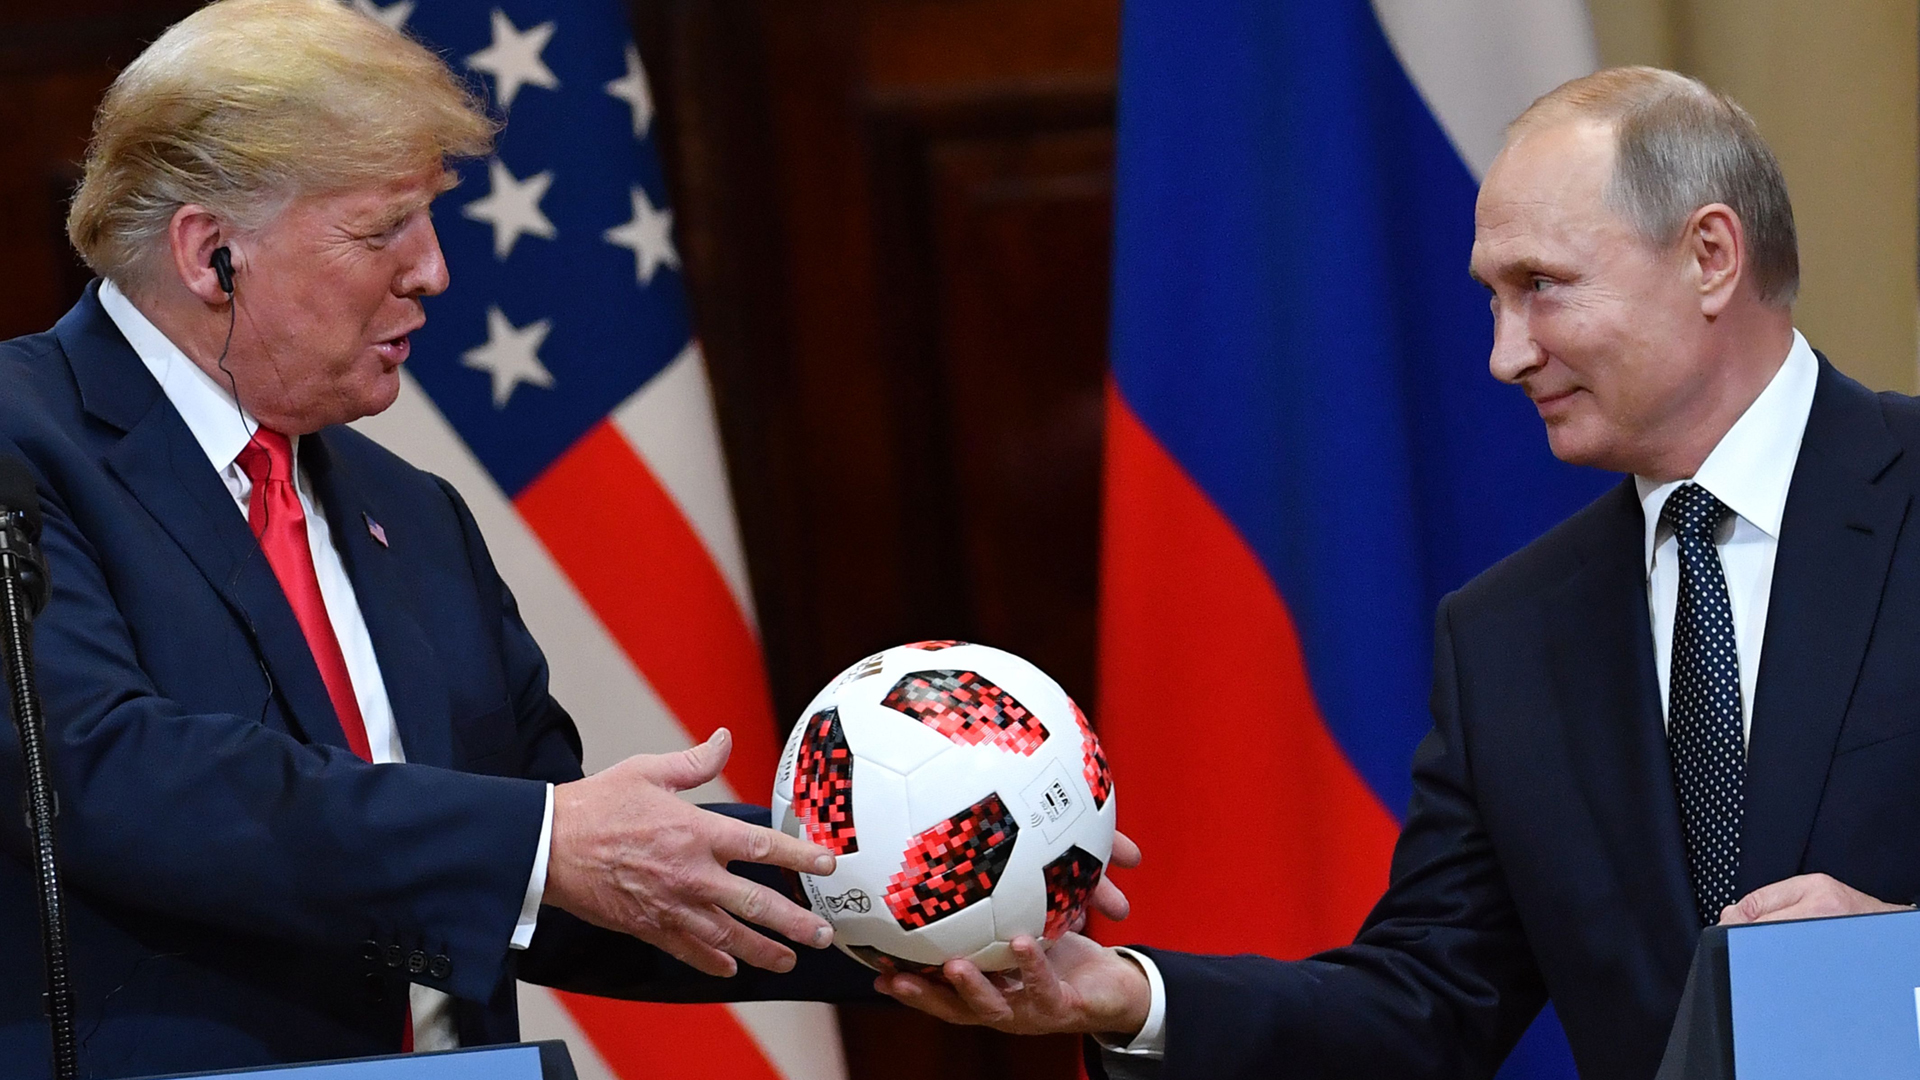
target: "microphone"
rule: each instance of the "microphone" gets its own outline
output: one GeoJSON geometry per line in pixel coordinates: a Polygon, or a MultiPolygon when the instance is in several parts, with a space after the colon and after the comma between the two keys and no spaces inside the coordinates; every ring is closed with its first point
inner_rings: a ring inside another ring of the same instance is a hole
{"type": "Polygon", "coordinates": [[[27,604],[27,620],[35,617],[46,607],[50,592],[45,564],[38,546],[42,525],[42,515],[32,473],[20,459],[13,457],[0,457],[0,571],[13,578],[22,590],[27,604]]]}
{"type": "Polygon", "coordinates": [[[58,1080],[74,1080],[79,1076],[75,996],[71,984],[70,955],[54,825],[58,809],[41,702],[35,688],[31,622],[44,608],[50,595],[47,569],[38,546],[43,519],[32,473],[20,458],[0,456],[0,654],[26,782],[25,815],[31,839],[47,986],[46,1001],[51,1038],[53,1074],[58,1080]]]}

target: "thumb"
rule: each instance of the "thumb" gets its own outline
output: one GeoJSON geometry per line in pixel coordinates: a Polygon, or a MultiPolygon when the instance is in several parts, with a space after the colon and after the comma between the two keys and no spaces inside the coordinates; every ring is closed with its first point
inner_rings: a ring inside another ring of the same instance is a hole
{"type": "Polygon", "coordinates": [[[731,736],[729,730],[723,727],[718,729],[704,742],[686,750],[653,758],[649,771],[650,778],[672,791],[682,791],[702,785],[719,776],[731,754],[731,736]]]}

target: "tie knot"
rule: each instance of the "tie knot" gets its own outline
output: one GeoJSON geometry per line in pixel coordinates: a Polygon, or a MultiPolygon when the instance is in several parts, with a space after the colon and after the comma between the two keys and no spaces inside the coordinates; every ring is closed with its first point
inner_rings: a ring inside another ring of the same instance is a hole
{"type": "Polygon", "coordinates": [[[1691,482],[1682,485],[1671,494],[1662,508],[1661,517],[1677,534],[1684,536],[1710,536],[1731,513],[1729,508],[1703,487],[1691,482]]]}
{"type": "Polygon", "coordinates": [[[238,455],[237,462],[252,482],[257,485],[273,480],[290,482],[293,474],[292,447],[287,435],[262,427],[256,429],[251,439],[238,455]]]}

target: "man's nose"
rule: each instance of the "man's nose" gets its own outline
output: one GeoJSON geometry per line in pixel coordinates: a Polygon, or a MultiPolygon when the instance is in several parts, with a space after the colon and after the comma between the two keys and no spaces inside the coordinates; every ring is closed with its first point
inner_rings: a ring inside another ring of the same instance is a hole
{"type": "Polygon", "coordinates": [[[426,296],[437,295],[445,291],[450,283],[450,274],[433,225],[429,220],[423,223],[422,234],[415,239],[416,249],[412,258],[406,263],[396,283],[396,293],[405,296],[426,296]]]}
{"type": "Polygon", "coordinates": [[[1525,319],[1518,312],[1503,312],[1495,319],[1494,340],[1489,362],[1490,373],[1503,383],[1516,384],[1543,365],[1545,354],[1531,335],[1525,319]]]}

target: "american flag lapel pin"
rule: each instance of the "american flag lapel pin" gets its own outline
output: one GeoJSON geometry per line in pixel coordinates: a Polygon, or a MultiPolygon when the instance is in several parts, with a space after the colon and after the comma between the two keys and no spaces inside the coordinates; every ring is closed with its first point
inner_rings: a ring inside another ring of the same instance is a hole
{"type": "Polygon", "coordinates": [[[389,548],[389,542],[384,528],[368,514],[364,512],[362,516],[369,534],[382,548],[389,548]]]}

